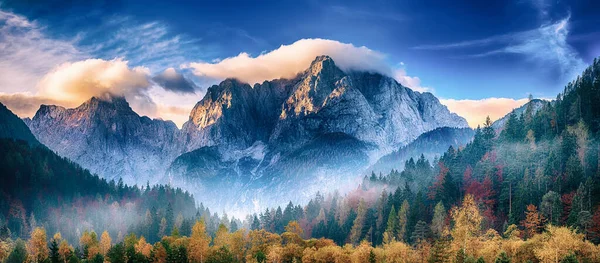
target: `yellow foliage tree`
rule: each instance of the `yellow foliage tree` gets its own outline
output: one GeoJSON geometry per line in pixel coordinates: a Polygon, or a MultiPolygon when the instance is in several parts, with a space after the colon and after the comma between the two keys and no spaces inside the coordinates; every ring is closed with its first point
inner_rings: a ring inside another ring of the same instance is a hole
{"type": "Polygon", "coordinates": [[[111,238],[108,232],[106,231],[104,231],[101,236],[100,243],[100,252],[104,257],[109,250],[111,248],[112,242],[111,238]]]}
{"type": "Polygon", "coordinates": [[[584,236],[575,232],[575,231],[565,227],[556,227],[549,224],[546,232],[542,234],[542,247],[534,249],[534,254],[541,263],[545,263],[560,262],[565,257],[570,254],[578,251],[583,247],[584,241],[583,242],[584,236]]]}
{"type": "Polygon", "coordinates": [[[246,234],[246,230],[245,229],[241,229],[233,233],[231,233],[230,237],[228,240],[228,245],[230,249],[237,261],[242,262],[244,258],[245,254],[247,250],[247,240],[248,238],[246,234]]]}
{"type": "Polygon", "coordinates": [[[419,258],[415,258],[415,252],[411,248],[411,247],[406,244],[402,242],[395,242],[395,241],[388,244],[384,245],[385,262],[392,263],[400,263],[417,262],[419,258]]]}
{"type": "Polygon", "coordinates": [[[303,245],[304,241],[302,238],[303,232],[303,230],[297,221],[292,221],[288,223],[289,224],[285,227],[285,231],[281,236],[282,238],[284,243],[287,244],[293,243],[294,244],[303,245]]]}
{"type": "Polygon", "coordinates": [[[70,246],[66,240],[62,240],[60,243],[59,248],[59,253],[60,257],[63,261],[65,263],[67,262],[71,254],[72,252],[73,254],[73,248],[71,245],[70,246]]]}
{"type": "Polygon", "coordinates": [[[167,252],[163,245],[159,242],[158,242],[154,245],[153,250],[153,257],[152,262],[157,263],[166,263],[167,261],[167,252]]]}
{"type": "Polygon", "coordinates": [[[366,241],[362,241],[359,246],[357,246],[352,254],[351,258],[351,262],[356,263],[362,263],[369,262],[369,257],[372,249],[373,249],[371,245],[366,241]]]}
{"type": "Polygon", "coordinates": [[[271,233],[263,229],[257,230],[250,231],[248,236],[250,241],[247,257],[247,261],[251,261],[253,258],[259,251],[267,255],[269,254],[269,250],[271,246],[278,245],[281,243],[281,238],[278,234],[271,233]]]}
{"type": "Polygon", "coordinates": [[[481,227],[482,218],[477,205],[472,195],[468,194],[464,198],[462,205],[458,207],[454,207],[451,212],[451,215],[454,222],[454,226],[451,232],[451,234],[454,240],[455,250],[462,248],[469,254],[474,254],[474,252],[469,246],[474,242],[475,238],[479,235],[481,227]]]}
{"type": "Polygon", "coordinates": [[[188,252],[188,257],[191,263],[204,263],[208,254],[209,250],[209,245],[211,240],[210,236],[207,235],[205,226],[204,221],[197,221],[193,227],[191,236],[189,241],[188,252]]]}
{"type": "Polygon", "coordinates": [[[27,247],[32,262],[43,262],[47,257],[48,259],[49,249],[47,243],[47,237],[45,229],[40,227],[35,227],[32,232],[27,247]]]}
{"type": "Polygon", "coordinates": [[[152,249],[152,245],[146,242],[145,238],[142,236],[135,245],[134,247],[136,252],[141,254],[147,257],[149,257],[152,249]]]}
{"type": "Polygon", "coordinates": [[[229,231],[225,225],[224,224],[220,224],[216,233],[213,241],[214,247],[219,248],[223,246],[228,246],[229,242],[229,231]]]}

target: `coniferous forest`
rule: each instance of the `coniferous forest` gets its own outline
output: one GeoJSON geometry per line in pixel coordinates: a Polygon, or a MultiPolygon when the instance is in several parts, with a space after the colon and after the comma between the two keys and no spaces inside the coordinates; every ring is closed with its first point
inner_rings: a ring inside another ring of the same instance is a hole
{"type": "Polygon", "coordinates": [[[0,263],[600,263],[600,15],[600,0],[411,1],[303,0],[284,1],[0,0],[0,263]]]}
{"type": "Polygon", "coordinates": [[[490,119],[475,130],[473,140],[464,147],[450,148],[438,159],[431,162],[423,156],[407,160],[402,171],[393,170],[386,174],[368,174],[352,192],[342,195],[337,192],[318,194],[304,206],[289,203],[286,207],[276,207],[239,219],[213,213],[201,204],[196,205],[193,197],[186,192],[166,186],[128,186],[118,182],[101,179],[40,145],[6,139],[0,141],[0,161],[5,175],[0,188],[0,261],[5,262],[309,262],[600,262],[600,105],[600,62],[595,59],[593,65],[565,87],[564,92],[535,111],[529,105],[521,115],[511,113],[503,128],[495,130],[490,119]]]}

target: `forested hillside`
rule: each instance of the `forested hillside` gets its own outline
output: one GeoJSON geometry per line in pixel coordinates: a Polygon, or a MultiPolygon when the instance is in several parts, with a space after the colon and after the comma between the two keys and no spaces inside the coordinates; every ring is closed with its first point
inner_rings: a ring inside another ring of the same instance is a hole
{"type": "Polygon", "coordinates": [[[451,147],[433,164],[423,157],[406,161],[404,171],[393,170],[386,175],[371,174],[353,191],[343,196],[336,193],[318,194],[304,207],[290,203],[284,208],[278,207],[248,216],[244,222],[213,214],[206,208],[186,210],[190,196],[165,187],[137,189],[103,181],[41,148],[31,148],[24,142],[3,141],[0,159],[20,185],[27,184],[32,196],[3,185],[2,194],[11,198],[1,203],[6,220],[1,232],[0,257],[8,262],[67,262],[311,262],[600,262],[600,130],[600,62],[596,61],[550,103],[535,111],[531,108],[509,115],[500,134],[495,131],[489,119],[476,130],[472,141],[462,148],[451,147]],[[109,213],[112,224],[64,225],[75,215],[94,221],[105,214],[95,214],[98,208],[122,207],[126,211],[135,211],[128,222],[109,213]],[[118,229],[122,222],[139,224],[128,228],[118,229]],[[92,185],[80,191],[74,184],[92,185]],[[28,243],[10,237],[29,237],[28,243]],[[70,238],[71,246],[61,237],[66,233],[70,238]],[[85,205],[63,205],[64,200],[85,205]],[[99,239],[95,231],[105,231],[99,239]],[[182,199],[168,196],[173,192],[182,199]],[[66,177],[67,172],[79,175],[66,177]],[[38,222],[32,218],[45,218],[38,222]]]}
{"type": "MultiPolygon", "coordinates": [[[[77,240],[82,232],[89,229],[105,229],[115,236],[119,234],[124,235],[131,231],[140,232],[144,230],[139,226],[141,222],[152,222],[158,230],[161,219],[165,218],[169,227],[164,231],[170,231],[177,217],[189,218],[196,215],[195,201],[191,195],[183,191],[165,186],[147,186],[141,189],[136,186],[127,186],[121,182],[107,181],[91,174],[74,163],[55,154],[43,146],[31,146],[24,141],[17,141],[10,139],[0,139],[0,166],[3,170],[0,174],[0,224],[6,237],[16,238],[29,236],[30,230],[38,226],[43,226],[49,231],[62,233],[63,237],[71,241],[77,240]]],[[[145,235],[151,240],[158,240],[158,231],[152,235],[145,235]]]]}

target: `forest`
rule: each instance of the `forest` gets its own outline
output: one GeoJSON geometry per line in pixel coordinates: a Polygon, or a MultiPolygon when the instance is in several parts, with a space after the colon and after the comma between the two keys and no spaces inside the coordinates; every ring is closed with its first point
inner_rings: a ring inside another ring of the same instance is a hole
{"type": "Polygon", "coordinates": [[[1,166],[15,176],[2,179],[14,181],[2,185],[25,185],[26,189],[0,188],[3,197],[0,201],[0,261],[9,262],[317,262],[600,262],[600,128],[600,63],[597,59],[577,79],[567,85],[562,93],[536,111],[530,106],[521,114],[510,114],[503,129],[495,130],[490,119],[475,130],[473,140],[464,147],[450,148],[440,157],[431,162],[422,156],[406,161],[404,170],[365,176],[361,184],[352,192],[342,195],[336,192],[316,195],[306,206],[290,204],[245,217],[244,221],[213,213],[201,204],[197,208],[190,194],[165,186],[126,186],[121,183],[106,182],[42,147],[30,146],[26,143],[4,140],[0,144],[1,166]]]}

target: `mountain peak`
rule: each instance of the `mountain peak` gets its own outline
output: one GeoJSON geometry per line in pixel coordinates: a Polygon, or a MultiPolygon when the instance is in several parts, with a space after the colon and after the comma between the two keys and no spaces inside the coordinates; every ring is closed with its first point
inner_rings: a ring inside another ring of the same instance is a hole
{"type": "Polygon", "coordinates": [[[336,65],[332,58],[326,55],[320,55],[322,56],[317,56],[311,63],[310,67],[308,68],[308,72],[309,74],[314,76],[320,73],[327,72],[336,73],[341,71],[336,65]]]}
{"type": "Polygon", "coordinates": [[[125,97],[121,96],[107,94],[100,96],[94,96],[80,105],[78,109],[89,111],[91,110],[110,109],[121,111],[129,111],[133,112],[130,106],[125,97]]]}

